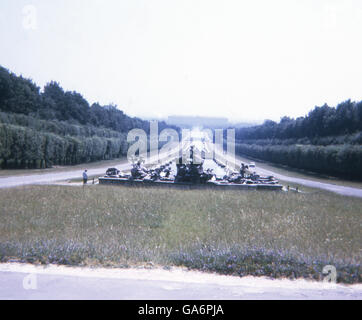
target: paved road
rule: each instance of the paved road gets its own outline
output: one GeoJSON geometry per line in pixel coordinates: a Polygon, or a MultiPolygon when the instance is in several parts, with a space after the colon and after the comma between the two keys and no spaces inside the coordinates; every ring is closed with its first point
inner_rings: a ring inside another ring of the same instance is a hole
{"type": "Polygon", "coordinates": [[[286,176],[266,169],[257,168],[257,172],[263,175],[271,175],[277,178],[277,179],[293,183],[295,183],[309,187],[322,189],[346,196],[351,196],[358,197],[362,198],[362,189],[350,187],[343,186],[332,184],[319,182],[317,181],[300,178],[295,178],[290,176],[286,176]]]}
{"type": "Polygon", "coordinates": [[[288,280],[272,280],[264,278],[247,277],[243,278],[202,273],[200,272],[187,271],[177,268],[168,271],[161,269],[93,269],[62,267],[60,266],[36,267],[32,265],[8,264],[0,264],[0,299],[59,299],[63,300],[84,299],[98,300],[107,299],[136,300],[230,300],[257,299],[352,299],[362,300],[362,285],[349,286],[332,284],[326,284],[322,282],[310,282],[303,280],[292,281],[288,280]]]}
{"type": "MultiPolygon", "coordinates": [[[[291,176],[288,176],[277,173],[270,170],[264,169],[257,167],[256,172],[261,175],[268,176],[273,176],[278,179],[281,180],[302,185],[309,187],[321,189],[329,191],[346,196],[352,196],[362,198],[362,189],[356,188],[337,185],[329,183],[318,182],[318,181],[300,178],[296,178],[291,176]]],[[[235,160],[222,153],[223,152],[215,148],[215,152],[218,153],[219,157],[223,158],[232,162],[235,160]]],[[[238,164],[240,165],[240,161],[238,164]]]]}
{"type": "MultiPolygon", "coordinates": [[[[20,186],[25,185],[38,184],[51,183],[63,180],[78,178],[82,178],[82,170],[73,170],[71,171],[55,173],[33,174],[34,175],[16,176],[10,177],[0,178],[0,188],[8,188],[20,186]]],[[[97,175],[104,175],[108,167],[102,167],[104,168],[90,169],[88,171],[88,176],[97,175]]],[[[125,170],[130,168],[130,164],[128,163],[117,166],[120,170],[125,170]]]]}
{"type": "MultiPolygon", "coordinates": [[[[0,178],[0,189],[14,187],[23,185],[38,184],[51,183],[63,180],[78,178],[80,178],[82,173],[79,169],[73,171],[54,173],[39,174],[19,176],[0,178]]],[[[287,176],[265,169],[257,168],[257,172],[263,175],[272,175],[278,179],[285,181],[302,185],[309,187],[317,188],[337,193],[342,195],[358,197],[362,198],[362,189],[319,182],[317,181],[287,176]]],[[[90,176],[95,175],[103,175],[107,169],[107,167],[102,167],[104,168],[91,169],[87,172],[90,176]]],[[[118,169],[125,170],[130,169],[131,166],[128,162],[117,166],[118,169]]],[[[174,155],[178,151],[178,147],[173,147],[169,153],[174,155]]],[[[226,157],[221,151],[215,148],[215,152],[217,152],[220,157],[226,157]]],[[[212,150],[213,148],[210,142],[205,143],[205,145],[208,149],[212,150]]],[[[185,141],[183,144],[183,148],[189,147],[190,143],[185,141]]],[[[167,158],[166,152],[159,157],[162,158],[167,158]]]]}
{"type": "MultiPolygon", "coordinates": [[[[0,188],[9,188],[27,185],[53,183],[58,181],[62,181],[70,179],[81,178],[82,176],[82,170],[70,170],[70,171],[54,173],[32,174],[21,176],[22,175],[17,176],[0,178],[0,188]]],[[[100,176],[104,175],[108,167],[100,167],[102,168],[90,169],[88,171],[88,176],[94,176],[98,175],[100,176]]],[[[178,144],[177,147],[173,146],[170,151],[166,155],[166,151],[158,156],[160,160],[167,159],[178,151],[178,144]]],[[[116,166],[119,170],[123,171],[131,169],[131,164],[128,162],[122,163],[116,166]]],[[[155,157],[148,159],[148,163],[149,162],[155,161],[155,157]]],[[[185,144],[182,145],[185,147],[185,144]]]]}

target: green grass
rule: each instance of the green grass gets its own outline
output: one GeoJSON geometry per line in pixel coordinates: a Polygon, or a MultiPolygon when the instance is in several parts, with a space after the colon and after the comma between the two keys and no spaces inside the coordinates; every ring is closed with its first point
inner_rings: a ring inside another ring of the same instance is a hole
{"type": "Polygon", "coordinates": [[[187,266],[188,268],[237,275],[262,275],[277,277],[321,279],[323,266],[330,264],[336,266],[339,282],[350,283],[361,282],[361,215],[362,199],[341,196],[326,192],[304,194],[264,191],[183,190],[150,188],[131,188],[114,186],[90,186],[83,188],[69,188],[62,186],[33,186],[20,188],[0,190],[0,261],[12,260],[37,263],[53,263],[75,265],[96,265],[122,267],[145,264],[152,261],[155,265],[170,266],[187,266]]]}
{"type": "MultiPolygon", "coordinates": [[[[95,183],[99,181],[98,180],[100,176],[99,174],[97,175],[88,175],[88,179],[87,183],[88,185],[93,183],[93,178],[95,181],[95,183]]],[[[75,178],[71,179],[68,179],[62,182],[73,183],[79,183],[83,182],[83,178],[75,178]]]]}

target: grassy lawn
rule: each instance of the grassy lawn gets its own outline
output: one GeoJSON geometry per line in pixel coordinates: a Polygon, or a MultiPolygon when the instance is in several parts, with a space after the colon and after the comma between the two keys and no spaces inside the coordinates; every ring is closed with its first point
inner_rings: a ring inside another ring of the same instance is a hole
{"type": "Polygon", "coordinates": [[[21,188],[0,190],[0,262],[12,260],[36,263],[54,263],[72,265],[98,265],[114,267],[126,267],[151,263],[163,266],[184,266],[193,269],[238,275],[263,275],[275,277],[322,279],[322,270],[325,265],[334,265],[337,269],[339,282],[350,283],[362,282],[360,265],[362,249],[361,215],[362,199],[341,196],[326,192],[303,194],[268,191],[248,191],[186,190],[106,186],[88,186],[84,188],[69,188],[62,186],[30,186],[21,188]]]}
{"type": "Polygon", "coordinates": [[[106,160],[76,165],[70,166],[55,166],[51,168],[43,169],[0,169],[0,177],[4,177],[22,175],[40,174],[47,173],[65,172],[68,171],[88,169],[95,169],[105,167],[110,167],[114,166],[127,162],[127,157],[122,157],[122,158],[110,160],[106,160]]]}

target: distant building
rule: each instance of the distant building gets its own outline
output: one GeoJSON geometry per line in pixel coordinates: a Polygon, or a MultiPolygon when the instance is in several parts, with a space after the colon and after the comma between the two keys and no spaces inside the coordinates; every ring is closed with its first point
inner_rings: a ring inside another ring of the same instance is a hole
{"type": "Polygon", "coordinates": [[[169,116],[167,121],[167,124],[171,125],[175,125],[181,127],[187,128],[196,127],[196,126],[210,128],[218,129],[226,128],[230,126],[230,124],[227,118],[210,117],[194,116],[169,116]]]}

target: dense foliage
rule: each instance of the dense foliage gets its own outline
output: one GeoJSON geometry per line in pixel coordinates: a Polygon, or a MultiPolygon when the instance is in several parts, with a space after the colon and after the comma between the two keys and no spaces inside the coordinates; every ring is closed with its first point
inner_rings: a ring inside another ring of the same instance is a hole
{"type": "Polygon", "coordinates": [[[293,119],[284,116],[279,123],[269,120],[265,121],[263,125],[236,129],[236,152],[243,155],[311,171],[350,178],[362,179],[362,102],[353,102],[349,100],[339,104],[336,108],[325,105],[321,107],[315,107],[307,116],[293,119]]]}
{"type": "MultiPolygon", "coordinates": [[[[77,92],[65,92],[57,82],[49,82],[42,91],[34,82],[21,76],[17,76],[0,66],[0,168],[35,168],[46,167],[56,164],[74,164],[99,160],[116,158],[127,153],[128,147],[126,140],[128,131],[134,128],[138,128],[149,132],[149,123],[138,118],[132,118],[126,115],[114,105],[102,106],[97,103],[91,105],[77,92]]],[[[159,125],[159,130],[165,129],[166,125],[163,121],[159,125]]]]}
{"type": "Polygon", "coordinates": [[[303,145],[265,145],[263,146],[255,144],[236,144],[236,152],[251,157],[290,166],[296,168],[337,176],[343,176],[349,178],[362,179],[362,149],[360,145],[333,145],[325,146],[303,145]]]}
{"type": "Polygon", "coordinates": [[[270,120],[266,120],[263,125],[244,128],[236,129],[236,139],[297,139],[308,138],[311,140],[324,137],[331,136],[347,135],[362,131],[362,101],[358,102],[359,103],[348,100],[335,107],[330,107],[326,104],[321,107],[315,107],[307,116],[294,119],[287,117],[283,117],[279,123],[270,120]]]}

